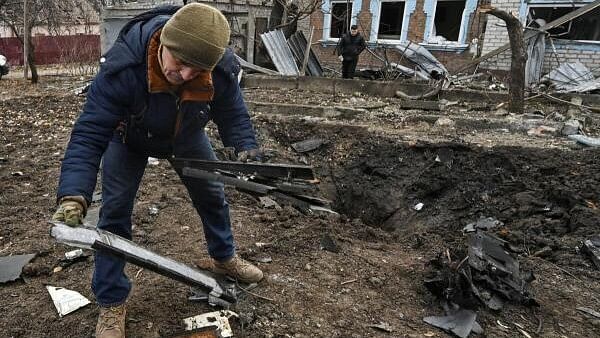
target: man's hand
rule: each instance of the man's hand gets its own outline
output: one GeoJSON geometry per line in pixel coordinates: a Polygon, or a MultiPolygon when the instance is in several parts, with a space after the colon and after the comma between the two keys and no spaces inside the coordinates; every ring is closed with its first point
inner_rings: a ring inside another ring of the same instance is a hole
{"type": "Polygon", "coordinates": [[[85,199],[80,196],[68,196],[62,198],[56,211],[51,220],[63,222],[68,225],[74,227],[83,224],[83,220],[85,216],[86,209],[84,205],[86,204],[85,199]]]}
{"type": "Polygon", "coordinates": [[[262,160],[262,151],[257,148],[253,148],[255,149],[250,149],[242,151],[240,151],[237,155],[237,160],[240,162],[250,162],[254,161],[259,162],[262,160]]]}
{"type": "Polygon", "coordinates": [[[343,57],[341,54],[338,58],[339,61],[343,61],[343,57]]]}

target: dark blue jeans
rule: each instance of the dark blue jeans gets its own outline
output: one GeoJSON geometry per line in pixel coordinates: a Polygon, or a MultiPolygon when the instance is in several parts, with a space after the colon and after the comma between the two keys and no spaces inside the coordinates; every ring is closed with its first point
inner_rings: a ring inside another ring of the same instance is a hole
{"type": "MultiPolygon", "coordinates": [[[[128,239],[132,237],[132,227],[131,216],[137,191],[147,163],[147,157],[130,151],[126,145],[116,140],[112,140],[103,156],[102,187],[103,202],[97,227],[128,239]]],[[[225,260],[234,255],[234,242],[230,222],[228,205],[225,199],[223,187],[221,183],[184,177],[178,172],[180,178],[186,187],[196,209],[201,218],[209,255],[220,261],[225,260]]],[[[124,303],[131,289],[131,284],[124,272],[125,262],[112,256],[97,252],[95,256],[95,268],[92,281],[92,289],[100,306],[112,306],[124,303]]],[[[208,138],[204,132],[194,134],[193,139],[187,139],[185,144],[175,145],[174,152],[177,157],[182,157],[215,160],[216,158],[208,138]]]]}

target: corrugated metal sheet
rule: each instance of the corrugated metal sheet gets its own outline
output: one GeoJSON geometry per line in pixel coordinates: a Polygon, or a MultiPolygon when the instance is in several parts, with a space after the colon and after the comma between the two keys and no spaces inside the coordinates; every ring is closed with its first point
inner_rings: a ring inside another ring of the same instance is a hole
{"type": "Polygon", "coordinates": [[[280,30],[276,30],[260,34],[261,38],[276,68],[281,74],[289,76],[297,76],[299,73],[298,67],[288,44],[282,31],[280,30]]]}
{"type": "MultiPolygon", "coordinates": [[[[288,40],[288,44],[295,58],[296,58],[297,64],[301,66],[303,62],[306,48],[307,44],[307,40],[302,31],[296,31],[288,40]]],[[[314,52],[311,49],[307,65],[307,74],[313,76],[323,76],[323,70],[319,61],[314,52]]]]}

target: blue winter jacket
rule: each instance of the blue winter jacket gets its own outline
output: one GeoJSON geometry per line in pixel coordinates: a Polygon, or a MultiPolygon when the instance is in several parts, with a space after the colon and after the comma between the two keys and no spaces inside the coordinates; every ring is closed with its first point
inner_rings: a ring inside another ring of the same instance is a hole
{"type": "Polygon", "coordinates": [[[172,156],[174,146],[186,148],[186,140],[197,140],[193,133],[201,133],[210,119],[215,122],[224,145],[240,151],[257,147],[254,131],[237,80],[239,66],[232,52],[228,49],[212,73],[214,96],[210,102],[182,101],[172,93],[149,93],[147,56],[146,49],[153,34],[162,27],[178,7],[166,6],[143,14],[131,20],[121,31],[113,46],[107,53],[101,63],[100,69],[89,89],[83,111],[74,125],[69,143],[63,160],[57,196],[83,196],[89,203],[96,184],[96,178],[101,158],[112,138],[123,142],[132,150],[148,156],[167,158],[172,156]],[[180,128],[175,132],[177,111],[181,118],[180,128]]]}

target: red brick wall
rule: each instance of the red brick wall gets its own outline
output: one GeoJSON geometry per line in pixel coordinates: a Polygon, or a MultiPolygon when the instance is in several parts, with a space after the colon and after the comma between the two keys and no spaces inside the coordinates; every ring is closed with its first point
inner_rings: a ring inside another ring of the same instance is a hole
{"type": "MultiPolygon", "coordinates": [[[[99,60],[100,54],[100,35],[72,35],[70,36],[39,36],[33,37],[33,43],[35,47],[35,63],[40,65],[47,64],[54,64],[64,62],[77,62],[88,61],[93,62],[99,60]]],[[[0,38],[0,53],[7,57],[11,65],[22,65],[23,61],[23,52],[21,42],[16,38],[0,38]]]]}
{"type": "Polygon", "coordinates": [[[415,42],[422,42],[424,37],[426,18],[426,16],[423,10],[424,4],[424,0],[417,0],[415,9],[413,13],[411,14],[409,23],[408,40],[415,42]]]}

